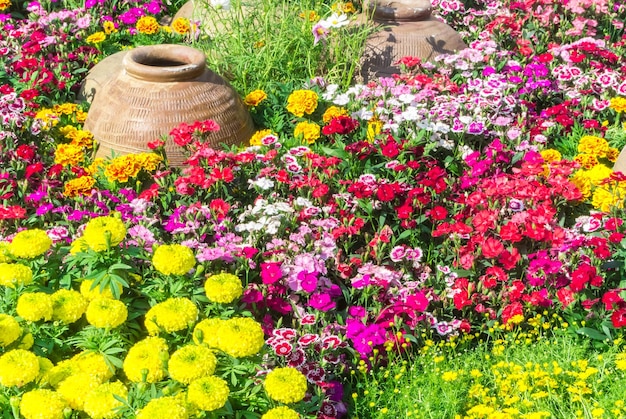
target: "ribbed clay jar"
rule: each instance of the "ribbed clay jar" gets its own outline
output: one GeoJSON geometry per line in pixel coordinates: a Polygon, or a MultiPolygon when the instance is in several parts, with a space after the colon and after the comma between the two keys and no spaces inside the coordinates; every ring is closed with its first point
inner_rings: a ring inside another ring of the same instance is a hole
{"type": "MultiPolygon", "coordinates": [[[[244,104],[234,89],[222,78],[207,68],[205,55],[199,50],[187,46],[163,44],[135,48],[127,53],[122,59],[122,69],[98,90],[91,104],[85,124],[85,129],[90,130],[99,144],[98,157],[110,157],[113,151],[116,155],[148,151],[147,143],[163,137],[179,124],[211,119],[219,124],[221,130],[209,134],[208,140],[213,147],[220,148],[222,144],[232,145],[248,141],[254,132],[252,120],[244,104]]],[[[168,140],[165,148],[170,165],[181,166],[185,158],[178,146],[168,140]]]]}

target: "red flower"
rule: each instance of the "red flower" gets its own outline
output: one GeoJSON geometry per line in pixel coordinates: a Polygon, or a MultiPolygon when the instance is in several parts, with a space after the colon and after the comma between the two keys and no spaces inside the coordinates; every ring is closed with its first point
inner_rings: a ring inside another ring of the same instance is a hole
{"type": "Polygon", "coordinates": [[[404,220],[409,219],[412,215],[413,209],[406,201],[403,205],[395,208],[397,215],[399,219],[404,220]]]}
{"type": "Polygon", "coordinates": [[[322,133],[328,136],[334,134],[345,135],[350,133],[356,129],[359,125],[358,121],[348,116],[342,115],[334,118],[330,121],[330,123],[322,128],[322,133]]]}
{"type": "Polygon", "coordinates": [[[612,313],[611,320],[615,328],[618,328],[626,326],[626,308],[621,308],[612,313]]]}
{"type": "Polygon", "coordinates": [[[502,323],[507,324],[512,317],[520,315],[523,315],[523,307],[521,303],[516,301],[504,307],[501,315],[502,323]]]}
{"type": "Polygon", "coordinates": [[[221,199],[213,199],[209,205],[212,213],[218,221],[223,220],[226,216],[230,208],[230,204],[221,199]]]}
{"type": "Polygon", "coordinates": [[[441,206],[436,206],[430,210],[427,214],[432,220],[436,220],[438,221],[443,220],[447,217],[448,213],[447,209],[445,207],[441,206]]]}
{"type": "Polygon", "coordinates": [[[14,205],[8,207],[0,206],[0,220],[7,219],[24,219],[26,216],[26,210],[18,205],[14,205]]]}
{"type": "Polygon", "coordinates": [[[377,192],[377,197],[380,201],[384,202],[388,202],[393,200],[395,197],[395,190],[396,188],[394,184],[383,184],[378,187],[377,192]]]}
{"type": "MultiPolygon", "coordinates": [[[[44,168],[43,164],[40,162],[32,164],[31,164],[26,167],[25,174],[25,178],[28,179],[34,175],[42,172],[44,168]]],[[[61,168],[62,170],[62,165],[61,168]]]]}
{"type": "Polygon", "coordinates": [[[504,247],[502,243],[498,240],[491,237],[488,237],[483,243],[481,247],[482,253],[485,258],[491,259],[496,258],[504,251],[504,247]]]}
{"type": "Polygon", "coordinates": [[[624,301],[620,296],[617,290],[610,290],[612,291],[608,291],[602,296],[602,301],[605,305],[605,309],[607,310],[611,310],[612,309],[614,304],[618,303],[622,303],[624,301]]]}
{"type": "Polygon", "coordinates": [[[381,147],[381,153],[386,157],[392,159],[398,156],[400,151],[399,147],[396,141],[391,137],[389,137],[386,143],[384,143],[381,147]]]}
{"type": "Polygon", "coordinates": [[[506,270],[510,270],[514,268],[521,259],[521,256],[517,248],[514,247],[510,250],[504,250],[499,256],[498,261],[502,266],[506,270]]]}
{"type": "Polygon", "coordinates": [[[158,196],[159,186],[159,185],[155,183],[150,186],[150,187],[139,194],[139,198],[142,199],[148,200],[150,201],[158,196]]]}

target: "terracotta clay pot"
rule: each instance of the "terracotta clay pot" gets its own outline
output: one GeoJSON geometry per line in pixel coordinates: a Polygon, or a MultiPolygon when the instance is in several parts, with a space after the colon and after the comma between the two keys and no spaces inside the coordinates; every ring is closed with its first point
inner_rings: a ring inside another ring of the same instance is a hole
{"type": "Polygon", "coordinates": [[[429,61],[441,54],[454,53],[466,47],[460,35],[448,25],[432,17],[430,0],[371,0],[367,5],[366,12],[379,27],[368,39],[362,62],[361,78],[365,81],[380,77],[387,77],[401,72],[398,62],[402,57],[409,56],[418,57],[423,61],[429,61]]]}
{"type": "MultiPolygon", "coordinates": [[[[99,144],[98,157],[148,151],[147,143],[163,137],[179,124],[211,119],[220,125],[220,130],[209,134],[210,145],[219,149],[223,144],[229,145],[247,142],[255,130],[250,116],[240,97],[226,81],[206,67],[206,58],[201,51],[186,46],[163,44],[136,48],[123,55],[120,69],[112,74],[107,82],[102,82],[93,98],[84,127],[92,133],[99,144]]],[[[179,147],[168,140],[165,148],[170,165],[181,166],[185,159],[179,147]]]]}

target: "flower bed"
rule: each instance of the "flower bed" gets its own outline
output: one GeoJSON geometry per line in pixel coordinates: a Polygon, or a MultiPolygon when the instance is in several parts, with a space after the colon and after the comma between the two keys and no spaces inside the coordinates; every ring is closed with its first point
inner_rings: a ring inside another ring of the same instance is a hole
{"type": "MultiPolygon", "coordinates": [[[[185,41],[193,23],[178,20],[165,28],[158,21],[169,10],[156,0],[139,7],[88,2],[87,9],[55,10],[53,4],[30,3],[26,10],[0,3],[11,14],[2,16],[0,108],[3,118],[0,188],[0,405],[2,412],[27,418],[198,417],[330,418],[350,416],[352,377],[386,361],[389,353],[411,357],[435,341],[492,335],[494,328],[517,333],[529,329],[537,315],[557,315],[574,325],[569,330],[600,345],[622,334],[626,321],[623,206],[626,177],[610,170],[626,140],[621,114],[626,110],[626,69],[621,2],[566,4],[479,2],[472,6],[458,2],[435,3],[437,13],[462,32],[470,48],[428,63],[407,56],[402,75],[344,88],[318,77],[308,82],[271,83],[241,93],[259,129],[247,145],[221,150],[210,148],[205,140],[219,127],[211,120],[183,124],[148,144],[146,153],[95,159],[96,138],[82,128],[89,105],[71,102],[87,69],[117,46],[185,41]],[[184,168],[170,167],[162,151],[166,141],[178,145],[188,158],[184,168]],[[541,24],[559,22],[548,32],[534,32],[541,24]]],[[[305,25],[315,46],[313,20],[305,25]]],[[[352,10],[344,4],[334,10],[352,10]]]]}

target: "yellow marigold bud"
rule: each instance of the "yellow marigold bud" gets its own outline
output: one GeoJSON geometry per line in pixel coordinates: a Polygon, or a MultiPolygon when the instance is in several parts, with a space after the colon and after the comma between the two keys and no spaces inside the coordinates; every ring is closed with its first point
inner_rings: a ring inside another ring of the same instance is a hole
{"type": "Polygon", "coordinates": [[[8,263],[13,262],[13,258],[10,253],[9,248],[10,250],[10,243],[8,242],[0,242],[0,263],[8,263]]]}
{"type": "Polygon", "coordinates": [[[159,337],[149,337],[136,343],[129,351],[123,363],[123,368],[128,379],[134,382],[141,382],[145,373],[145,380],[150,383],[154,383],[161,380],[165,377],[165,365],[169,356],[167,344],[165,340],[159,337]]]}
{"type": "Polygon", "coordinates": [[[12,387],[14,386],[21,387],[35,380],[39,373],[39,361],[37,356],[33,353],[29,351],[21,349],[15,349],[7,352],[0,356],[0,385],[7,387],[12,387]]]}
{"type": "Polygon", "coordinates": [[[0,286],[5,286],[11,288],[15,288],[16,286],[32,284],[33,275],[32,270],[27,266],[21,264],[11,263],[0,263],[0,286]]]}
{"type": "Polygon", "coordinates": [[[108,246],[113,247],[118,245],[124,238],[127,232],[123,221],[118,218],[111,216],[101,216],[103,217],[92,218],[87,224],[84,230],[83,237],[84,240],[90,248],[97,252],[105,251],[108,247],[108,246]]]}
{"type": "Polygon", "coordinates": [[[127,320],[128,312],[126,305],[121,301],[108,298],[99,297],[92,300],[87,307],[86,316],[88,322],[92,325],[99,328],[105,328],[109,329],[114,328],[122,324],[127,320]]]}
{"type": "Polygon", "coordinates": [[[186,419],[190,416],[184,399],[176,396],[169,396],[167,397],[163,397],[150,400],[144,408],[140,410],[135,419],[186,419]]]}
{"type": "Polygon", "coordinates": [[[115,410],[125,405],[121,401],[117,400],[115,396],[126,399],[128,395],[128,390],[120,381],[114,382],[107,382],[88,392],[84,401],[83,410],[93,419],[112,419],[119,416],[115,410]]]}
{"type": "Polygon", "coordinates": [[[53,303],[50,295],[42,292],[36,292],[34,293],[24,293],[18,298],[16,308],[17,314],[24,319],[31,322],[35,322],[41,320],[47,321],[51,320],[53,312],[53,303]]]}
{"type": "Polygon", "coordinates": [[[186,345],[174,352],[170,358],[168,365],[169,375],[174,379],[184,384],[188,384],[197,379],[213,374],[217,363],[217,359],[211,350],[204,346],[192,345],[186,345]]]}
{"type": "Polygon", "coordinates": [[[210,348],[219,348],[219,333],[220,329],[227,321],[217,318],[210,318],[208,319],[204,319],[195,326],[193,334],[193,339],[195,343],[199,345],[201,344],[206,345],[210,348]]]}
{"type": "Polygon", "coordinates": [[[72,255],[76,255],[76,254],[81,252],[85,252],[89,250],[89,246],[83,236],[71,242],[70,249],[69,253],[72,255]]]}
{"type": "Polygon", "coordinates": [[[156,248],[152,259],[153,265],[157,271],[165,275],[184,275],[190,271],[195,266],[196,262],[195,258],[191,249],[185,246],[178,244],[173,244],[171,245],[163,245],[156,248]]]}
{"type": "Polygon", "coordinates": [[[260,351],[264,344],[264,333],[260,324],[251,318],[242,317],[226,320],[219,329],[218,341],[219,349],[232,356],[237,358],[251,356],[256,354],[260,351]]]}
{"type": "Polygon", "coordinates": [[[22,332],[19,324],[17,320],[13,317],[7,314],[0,313],[0,348],[8,346],[17,340],[20,336],[22,332]]]}
{"type": "Polygon", "coordinates": [[[244,100],[244,103],[248,106],[254,107],[259,105],[260,103],[266,99],[267,99],[267,94],[262,90],[255,90],[246,95],[246,96],[244,100]]]}
{"type": "Polygon", "coordinates": [[[61,395],[54,391],[46,389],[35,389],[23,394],[19,405],[20,413],[26,419],[61,419],[65,418],[64,411],[67,405],[61,395]]]}
{"type": "Polygon", "coordinates": [[[34,342],[34,338],[32,334],[30,333],[25,333],[19,341],[18,345],[17,343],[17,348],[20,349],[28,350],[33,347],[34,342]]]}
{"type": "Polygon", "coordinates": [[[227,402],[230,391],[227,382],[220,378],[213,376],[207,376],[193,381],[189,386],[187,397],[188,402],[193,406],[205,411],[214,411],[224,406],[227,402]]]}
{"type": "Polygon", "coordinates": [[[235,275],[227,273],[222,273],[214,275],[208,277],[204,285],[205,292],[209,300],[216,303],[225,304],[230,303],[241,296],[243,292],[243,287],[240,279],[235,275]]]}
{"type": "Polygon", "coordinates": [[[39,380],[40,384],[48,384],[55,388],[65,379],[70,376],[81,372],[77,365],[73,361],[69,360],[65,360],[60,362],[56,365],[52,367],[42,375],[41,375],[39,380]]]}
{"type": "Polygon", "coordinates": [[[75,322],[81,318],[87,306],[87,302],[81,294],[74,290],[60,289],[51,295],[53,310],[52,319],[62,321],[63,323],[70,324],[75,322]]]}
{"type": "Polygon", "coordinates": [[[286,406],[281,406],[268,410],[260,419],[299,419],[300,415],[292,409],[286,406]]]}
{"type": "Polygon", "coordinates": [[[295,403],[303,400],[306,394],[307,386],[307,381],[305,376],[299,371],[292,367],[286,367],[282,368],[276,368],[266,375],[264,384],[266,392],[271,399],[287,404],[291,403],[295,403]]]}
{"type": "Polygon", "coordinates": [[[46,232],[40,229],[33,229],[29,230],[23,230],[15,235],[9,247],[9,251],[15,258],[32,259],[43,254],[49,250],[52,244],[52,239],[48,236],[46,232]]]}

